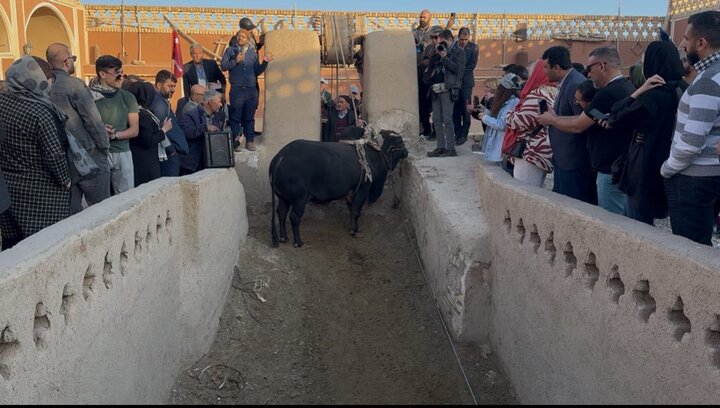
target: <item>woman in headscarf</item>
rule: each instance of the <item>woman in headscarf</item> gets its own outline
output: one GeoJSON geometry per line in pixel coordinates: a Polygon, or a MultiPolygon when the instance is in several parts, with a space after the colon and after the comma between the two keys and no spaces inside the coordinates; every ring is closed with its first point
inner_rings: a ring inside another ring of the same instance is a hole
{"type": "Polygon", "coordinates": [[[675,128],[677,107],[681,96],[680,83],[682,79],[683,69],[678,50],[672,43],[656,41],[648,45],[643,62],[643,73],[647,80],[635,93],[615,104],[605,126],[616,128],[632,128],[634,133],[619,183],[619,189],[627,194],[626,216],[653,226],[655,218],[664,218],[668,211],[663,181],[660,172],[661,165],[668,158],[675,128]]]}
{"type": "Polygon", "coordinates": [[[163,144],[166,139],[165,133],[172,129],[172,124],[168,118],[161,124],[158,119],[149,109],[156,96],[155,88],[148,82],[142,81],[129,84],[126,90],[134,95],[139,106],[139,133],[137,137],[130,140],[130,149],[132,153],[134,172],[134,183],[135,187],[161,177],[160,161],[167,158],[163,144]]]}
{"type": "Polygon", "coordinates": [[[26,56],[14,62],[6,72],[5,92],[0,93],[0,122],[5,128],[6,136],[0,145],[0,167],[7,183],[12,206],[0,216],[0,227],[3,247],[8,248],[29,236],[69,216],[70,182],[67,151],[67,139],[64,126],[67,116],[50,101],[47,94],[50,83],[37,61],[31,57],[26,56]]]}
{"type": "Polygon", "coordinates": [[[520,157],[514,157],[514,178],[537,187],[543,187],[546,175],[553,170],[552,161],[552,153],[546,128],[538,123],[537,117],[541,113],[541,104],[546,109],[553,106],[557,93],[557,88],[547,77],[542,60],[539,60],[535,65],[529,78],[523,88],[518,105],[506,116],[507,128],[505,133],[503,145],[508,147],[504,153],[509,154],[515,144],[524,144],[525,148],[520,157]]]}

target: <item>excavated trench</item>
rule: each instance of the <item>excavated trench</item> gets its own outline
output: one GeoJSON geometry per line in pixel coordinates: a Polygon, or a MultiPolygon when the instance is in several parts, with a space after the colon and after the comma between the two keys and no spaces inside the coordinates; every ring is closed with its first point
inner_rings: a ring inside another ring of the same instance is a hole
{"type": "Polygon", "coordinates": [[[361,233],[355,240],[349,236],[349,216],[343,203],[309,207],[301,225],[305,246],[299,250],[286,243],[278,249],[270,248],[269,209],[250,215],[249,240],[241,252],[241,267],[236,270],[216,338],[209,352],[179,375],[169,399],[172,404],[470,404],[508,404],[516,401],[494,355],[480,345],[456,346],[464,368],[464,375],[446,335],[414,251],[402,213],[382,202],[362,215],[360,222],[361,233]]]}

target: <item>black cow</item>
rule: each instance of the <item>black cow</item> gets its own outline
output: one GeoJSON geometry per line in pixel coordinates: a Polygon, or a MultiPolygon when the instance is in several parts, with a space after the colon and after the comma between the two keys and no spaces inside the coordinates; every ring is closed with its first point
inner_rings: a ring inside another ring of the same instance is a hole
{"type": "Polygon", "coordinates": [[[362,207],[366,202],[373,203],[380,199],[387,176],[408,153],[402,138],[396,135],[386,135],[380,152],[369,146],[363,146],[372,176],[372,182],[366,180],[365,173],[359,161],[356,146],[344,143],[327,143],[303,140],[297,140],[288,144],[279,151],[271,162],[269,171],[272,193],[272,225],[271,230],[273,247],[278,247],[278,242],[287,243],[286,219],[289,209],[295,247],[300,247],[304,244],[300,237],[300,223],[307,202],[324,203],[340,199],[347,199],[352,222],[351,233],[354,237],[358,232],[358,220],[362,207]],[[278,240],[275,222],[275,199],[277,195],[278,200],[277,213],[280,225],[280,236],[278,240]]]}

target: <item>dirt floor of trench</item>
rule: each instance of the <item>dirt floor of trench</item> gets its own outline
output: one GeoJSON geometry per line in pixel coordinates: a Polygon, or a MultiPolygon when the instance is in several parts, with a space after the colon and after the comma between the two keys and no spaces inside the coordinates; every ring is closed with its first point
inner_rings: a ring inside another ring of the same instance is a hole
{"type": "MultiPolygon", "coordinates": [[[[361,217],[359,238],[349,236],[349,216],[343,203],[326,206],[309,206],[302,224],[304,247],[296,250],[290,243],[273,250],[269,245],[269,210],[251,215],[248,241],[241,253],[241,267],[235,273],[215,341],[208,353],[180,374],[168,400],[173,404],[473,404],[472,398],[446,336],[405,229],[401,211],[376,208],[361,217]]],[[[458,350],[478,404],[508,404],[516,402],[507,380],[493,354],[487,355],[479,345],[459,345],[458,350]]]]}

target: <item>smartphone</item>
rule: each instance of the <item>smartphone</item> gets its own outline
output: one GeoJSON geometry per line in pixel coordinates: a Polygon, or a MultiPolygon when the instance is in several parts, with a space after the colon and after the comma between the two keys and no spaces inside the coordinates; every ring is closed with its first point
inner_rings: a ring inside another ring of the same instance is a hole
{"type": "Polygon", "coordinates": [[[589,113],[590,117],[597,122],[608,119],[608,115],[604,114],[597,109],[593,108],[595,109],[590,110],[589,113]]]}
{"type": "Polygon", "coordinates": [[[474,108],[478,108],[480,105],[480,100],[478,96],[476,95],[474,96],[473,97],[473,106],[474,108]]]}
{"type": "Polygon", "coordinates": [[[546,100],[542,99],[539,101],[539,105],[540,113],[542,114],[547,112],[548,110],[548,105],[546,100]]]}
{"type": "Polygon", "coordinates": [[[450,18],[454,19],[456,18],[456,14],[457,13],[453,12],[450,14],[450,18]]]}

